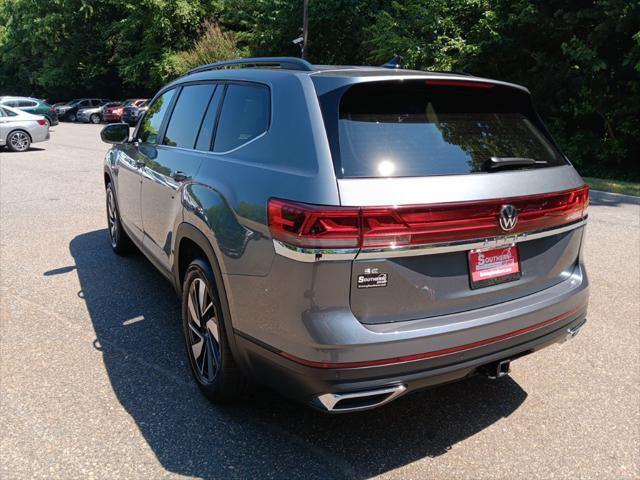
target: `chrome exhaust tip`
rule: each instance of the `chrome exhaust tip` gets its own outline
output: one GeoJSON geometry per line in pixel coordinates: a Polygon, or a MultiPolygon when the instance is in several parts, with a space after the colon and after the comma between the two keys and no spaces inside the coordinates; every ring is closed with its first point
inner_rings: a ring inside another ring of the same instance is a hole
{"type": "Polygon", "coordinates": [[[581,328],[585,325],[586,321],[586,318],[584,321],[577,325],[571,328],[568,328],[566,334],[567,332],[566,338],[567,340],[573,338],[580,332],[581,328]]]}
{"type": "Polygon", "coordinates": [[[508,359],[496,362],[485,365],[480,368],[480,372],[484,374],[488,379],[495,380],[504,377],[510,374],[511,370],[510,366],[511,362],[511,359],[508,359]]]}
{"type": "Polygon", "coordinates": [[[397,398],[402,395],[407,391],[407,387],[403,384],[372,390],[344,393],[329,393],[321,395],[316,398],[314,403],[318,404],[324,410],[331,413],[342,413],[360,411],[374,408],[385,404],[397,398]]]}

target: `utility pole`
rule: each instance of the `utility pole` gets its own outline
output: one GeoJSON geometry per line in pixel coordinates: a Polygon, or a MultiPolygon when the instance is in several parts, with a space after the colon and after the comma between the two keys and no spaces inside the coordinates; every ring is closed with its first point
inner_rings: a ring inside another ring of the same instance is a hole
{"type": "Polygon", "coordinates": [[[309,0],[303,0],[303,35],[302,54],[302,58],[305,59],[307,58],[308,40],[308,6],[309,0]]]}

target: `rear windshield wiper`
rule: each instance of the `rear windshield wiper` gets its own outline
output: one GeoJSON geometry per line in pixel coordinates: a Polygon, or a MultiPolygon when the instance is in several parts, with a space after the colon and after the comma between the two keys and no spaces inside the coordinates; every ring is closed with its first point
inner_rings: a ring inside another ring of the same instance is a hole
{"type": "Polygon", "coordinates": [[[533,167],[546,165],[549,163],[545,160],[536,160],[531,158],[519,157],[494,157],[496,156],[490,158],[490,159],[487,163],[488,170],[495,170],[503,168],[533,167]]]}

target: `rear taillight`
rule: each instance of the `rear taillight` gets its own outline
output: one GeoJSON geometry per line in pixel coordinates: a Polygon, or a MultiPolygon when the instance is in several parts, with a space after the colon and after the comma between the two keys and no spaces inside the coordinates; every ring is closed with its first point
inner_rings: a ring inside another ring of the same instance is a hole
{"type": "Polygon", "coordinates": [[[561,226],[587,217],[588,187],[584,186],[575,190],[532,196],[471,202],[452,203],[402,207],[325,207],[291,202],[275,199],[269,200],[268,211],[269,228],[274,238],[294,246],[308,248],[384,248],[479,239],[504,235],[538,231],[561,226]],[[515,206],[519,218],[512,230],[504,231],[499,224],[500,209],[506,205],[515,206]]]}
{"type": "Polygon", "coordinates": [[[42,126],[46,125],[46,123],[47,123],[45,119],[40,119],[36,120],[38,124],[42,126]]]}
{"type": "Polygon", "coordinates": [[[275,199],[270,199],[268,206],[268,217],[270,230],[274,238],[299,247],[344,248],[359,248],[360,242],[359,209],[337,207],[333,208],[294,203],[275,199]]]}

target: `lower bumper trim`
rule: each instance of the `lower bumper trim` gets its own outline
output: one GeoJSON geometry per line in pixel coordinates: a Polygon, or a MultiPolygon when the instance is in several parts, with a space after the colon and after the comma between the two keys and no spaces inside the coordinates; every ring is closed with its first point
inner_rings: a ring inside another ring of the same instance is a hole
{"type": "Polygon", "coordinates": [[[309,367],[321,369],[333,369],[358,368],[389,365],[417,361],[449,355],[462,352],[489,345],[521,335],[543,328],[552,324],[567,319],[586,307],[586,303],[577,306],[568,311],[544,321],[504,334],[486,339],[470,343],[439,350],[404,356],[376,360],[353,362],[320,362],[303,359],[295,356],[286,352],[279,352],[279,355],[296,363],[309,367]]]}

